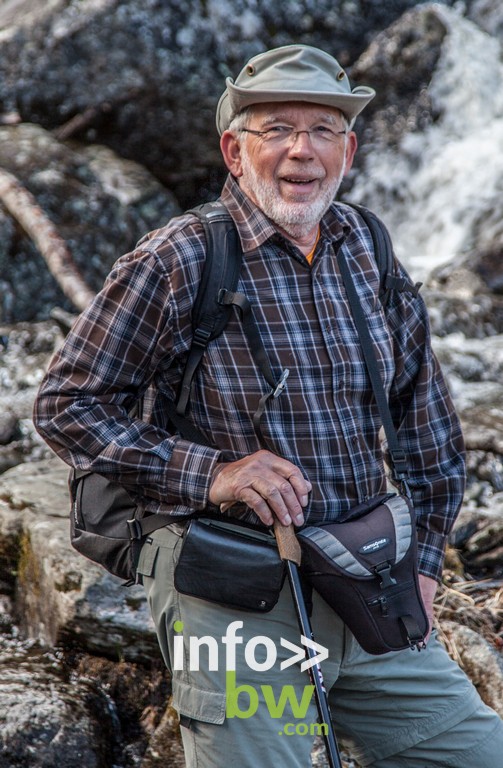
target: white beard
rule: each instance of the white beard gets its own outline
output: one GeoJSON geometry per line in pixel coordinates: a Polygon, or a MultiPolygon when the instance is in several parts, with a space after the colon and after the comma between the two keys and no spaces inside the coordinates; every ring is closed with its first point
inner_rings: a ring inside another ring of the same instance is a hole
{"type": "Polygon", "coordinates": [[[313,202],[289,202],[284,200],[277,189],[258,175],[250,160],[246,147],[241,146],[242,178],[243,186],[251,191],[258,206],[280,229],[295,238],[301,237],[308,234],[316,227],[336,196],[344,176],[345,162],[342,168],[339,177],[329,185],[322,184],[319,196],[313,202]]]}

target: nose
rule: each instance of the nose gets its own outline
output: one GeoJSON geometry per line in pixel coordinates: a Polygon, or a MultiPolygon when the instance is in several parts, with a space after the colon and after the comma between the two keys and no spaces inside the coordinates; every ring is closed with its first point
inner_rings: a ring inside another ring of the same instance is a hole
{"type": "Polygon", "coordinates": [[[312,156],[314,152],[312,139],[311,138],[311,132],[306,129],[293,132],[290,140],[289,149],[289,154],[296,156],[312,156]]]}

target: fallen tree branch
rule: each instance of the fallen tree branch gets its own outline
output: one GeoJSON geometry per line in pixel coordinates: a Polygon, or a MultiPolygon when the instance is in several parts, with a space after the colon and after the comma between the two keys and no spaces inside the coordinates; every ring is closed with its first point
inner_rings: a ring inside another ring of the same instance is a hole
{"type": "Polygon", "coordinates": [[[104,101],[97,105],[88,106],[83,112],[76,114],[65,123],[57,127],[52,130],[53,135],[60,141],[65,141],[77,134],[88,129],[104,118],[111,115],[124,104],[132,102],[139,98],[145,96],[145,89],[136,87],[128,90],[120,95],[116,95],[113,101],[104,101]]]}
{"type": "Polygon", "coordinates": [[[64,141],[70,138],[75,134],[80,132],[92,126],[95,121],[104,114],[112,110],[112,106],[107,102],[99,106],[88,107],[84,112],[77,114],[64,124],[54,129],[52,134],[60,141],[64,141]]]}
{"type": "Polygon", "coordinates": [[[35,244],[46,262],[51,273],[63,292],[79,311],[85,309],[94,298],[94,294],[81,276],[64,241],[58,233],[54,225],[41,209],[34,197],[19,181],[16,177],[0,168],[0,200],[10,214],[20,225],[35,244]]]}

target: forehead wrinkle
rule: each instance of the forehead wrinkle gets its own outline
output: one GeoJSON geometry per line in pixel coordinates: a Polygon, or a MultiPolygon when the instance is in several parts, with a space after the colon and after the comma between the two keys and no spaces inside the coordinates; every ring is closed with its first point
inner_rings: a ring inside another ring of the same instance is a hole
{"type": "MultiPolygon", "coordinates": [[[[259,119],[261,126],[266,127],[275,123],[284,122],[289,124],[293,124],[292,114],[290,110],[280,111],[279,110],[273,114],[266,115],[259,119]]],[[[341,117],[338,113],[329,112],[322,110],[321,110],[310,117],[310,123],[313,124],[321,121],[329,125],[334,126],[338,124],[341,117]]]]}

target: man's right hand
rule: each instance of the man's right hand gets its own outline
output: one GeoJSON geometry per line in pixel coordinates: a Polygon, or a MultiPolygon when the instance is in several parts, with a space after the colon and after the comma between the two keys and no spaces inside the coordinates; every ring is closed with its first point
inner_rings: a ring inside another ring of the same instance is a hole
{"type": "Polygon", "coordinates": [[[254,511],[265,525],[272,525],[275,517],[284,525],[302,525],[304,521],[302,508],[308,504],[308,495],[312,488],[311,484],[294,464],[266,450],[262,450],[234,462],[219,464],[215,469],[209,491],[209,501],[218,506],[228,508],[233,503],[242,502],[254,511]]]}

